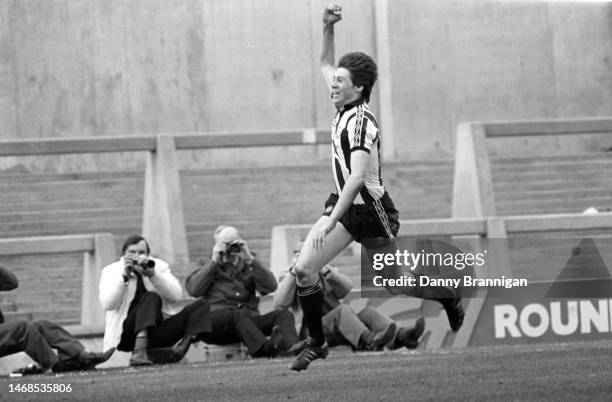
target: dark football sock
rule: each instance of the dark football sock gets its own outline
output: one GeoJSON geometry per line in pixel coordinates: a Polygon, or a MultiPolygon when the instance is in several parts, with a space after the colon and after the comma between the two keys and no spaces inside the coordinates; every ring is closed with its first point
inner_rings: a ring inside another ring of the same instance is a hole
{"type": "Polygon", "coordinates": [[[304,321],[308,328],[310,337],[315,340],[316,345],[322,345],[325,341],[323,330],[321,313],[323,297],[320,284],[318,281],[313,286],[303,287],[298,286],[297,293],[304,315],[304,321]]]}

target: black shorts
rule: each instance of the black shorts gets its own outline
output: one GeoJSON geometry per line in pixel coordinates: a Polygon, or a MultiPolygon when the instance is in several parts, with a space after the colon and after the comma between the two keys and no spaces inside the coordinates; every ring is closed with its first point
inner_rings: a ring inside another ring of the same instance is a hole
{"type": "MultiPolygon", "coordinates": [[[[340,217],[339,221],[353,237],[357,242],[361,242],[365,238],[391,238],[390,234],[395,238],[400,227],[398,219],[399,215],[388,193],[386,191],[378,204],[381,208],[380,212],[377,211],[376,202],[367,202],[364,204],[354,204],[340,217]]],[[[322,215],[329,216],[337,202],[339,197],[336,193],[332,193],[325,203],[325,211],[322,215]]]]}

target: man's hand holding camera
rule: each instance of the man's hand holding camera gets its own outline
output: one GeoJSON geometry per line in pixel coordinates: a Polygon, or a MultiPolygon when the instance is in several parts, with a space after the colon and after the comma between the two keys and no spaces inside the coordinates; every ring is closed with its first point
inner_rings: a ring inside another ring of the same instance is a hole
{"type": "Polygon", "coordinates": [[[245,241],[241,239],[228,243],[219,241],[213,246],[212,255],[212,260],[218,263],[221,262],[234,262],[236,257],[240,256],[241,257],[248,262],[252,261],[254,257],[245,241]]]}
{"type": "Polygon", "coordinates": [[[152,277],[155,273],[155,261],[147,256],[143,255],[136,256],[132,256],[126,255],[124,258],[125,265],[124,268],[124,278],[127,277],[127,278],[131,277],[133,272],[135,272],[145,277],[152,277]]]}

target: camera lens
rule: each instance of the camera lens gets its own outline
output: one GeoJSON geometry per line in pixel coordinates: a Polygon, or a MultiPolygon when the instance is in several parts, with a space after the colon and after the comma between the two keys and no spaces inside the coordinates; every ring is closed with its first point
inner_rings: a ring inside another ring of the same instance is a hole
{"type": "Polygon", "coordinates": [[[138,262],[139,265],[144,268],[151,268],[155,267],[155,262],[153,259],[145,258],[141,258],[138,262]]]}
{"type": "Polygon", "coordinates": [[[227,249],[227,253],[239,253],[241,250],[241,248],[239,244],[230,244],[227,249]]]}

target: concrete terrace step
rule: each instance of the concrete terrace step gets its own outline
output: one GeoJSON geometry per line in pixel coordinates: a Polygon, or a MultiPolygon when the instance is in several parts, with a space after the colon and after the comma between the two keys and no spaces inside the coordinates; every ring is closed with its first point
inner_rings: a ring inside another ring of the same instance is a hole
{"type": "MultiPolygon", "coordinates": [[[[235,216],[247,214],[252,211],[247,208],[238,208],[234,209],[233,213],[228,212],[224,212],[217,214],[213,213],[193,215],[189,214],[186,215],[186,221],[190,222],[187,226],[187,231],[208,231],[212,232],[218,225],[225,224],[235,226],[243,233],[245,230],[261,232],[270,229],[275,225],[302,223],[306,223],[313,224],[321,215],[323,210],[322,206],[298,211],[299,212],[284,211],[279,207],[275,213],[263,214],[259,214],[252,220],[246,221],[235,216]]],[[[448,203],[433,203],[416,207],[413,206],[410,211],[406,206],[396,204],[396,208],[400,209],[400,215],[401,219],[406,219],[432,217],[449,217],[450,199],[448,203]]],[[[269,230],[266,234],[270,236],[269,230]]]]}
{"type": "Polygon", "coordinates": [[[13,320],[17,318],[25,318],[31,320],[49,320],[59,325],[65,325],[78,324],[80,321],[80,316],[81,312],[80,309],[72,308],[67,308],[62,310],[50,309],[40,309],[29,311],[8,312],[4,314],[6,321],[13,320]]]}
{"type": "Polygon", "coordinates": [[[70,199],[47,201],[38,200],[34,202],[9,203],[3,202],[0,206],[0,213],[8,214],[12,213],[39,212],[48,212],[77,210],[90,209],[119,208],[123,207],[138,208],[142,209],[143,203],[143,199],[142,195],[138,197],[120,198],[113,195],[110,197],[99,197],[95,199],[84,199],[79,195],[78,197],[73,195],[70,199]]]}
{"type": "Polygon", "coordinates": [[[531,215],[542,214],[571,213],[579,213],[590,207],[594,207],[601,211],[610,211],[612,207],[610,200],[594,199],[587,199],[570,203],[561,201],[548,200],[544,200],[537,203],[529,200],[521,201],[514,201],[510,203],[500,202],[497,203],[497,216],[506,216],[527,214],[531,215]]]}
{"type": "Polygon", "coordinates": [[[586,186],[582,188],[560,188],[538,189],[522,189],[519,191],[505,191],[496,193],[495,196],[502,196],[504,201],[522,200],[539,201],[544,199],[565,200],[572,201],[570,200],[592,198],[611,199],[612,195],[612,191],[608,189],[595,188],[586,186]]]}
{"type": "Polygon", "coordinates": [[[62,299],[41,293],[35,296],[36,298],[29,301],[22,300],[16,303],[16,305],[11,309],[5,310],[3,304],[0,304],[3,313],[25,312],[32,313],[42,309],[46,310],[61,311],[80,310],[81,300],[81,296],[80,294],[75,297],[71,297],[62,299]],[[44,304],[40,302],[44,300],[44,304]]]}
{"type": "Polygon", "coordinates": [[[514,182],[519,181],[537,183],[543,183],[553,181],[563,181],[592,180],[606,180],[610,175],[610,171],[602,170],[600,169],[592,172],[588,171],[558,172],[553,171],[549,172],[533,171],[522,173],[513,173],[497,174],[494,170],[492,174],[492,179],[494,183],[514,182]]]}
{"type": "Polygon", "coordinates": [[[591,162],[610,162],[612,159],[612,152],[594,152],[590,153],[583,153],[571,155],[557,155],[530,157],[491,157],[491,161],[499,165],[506,165],[511,166],[520,165],[525,166],[561,164],[588,164],[591,162]]]}
{"type": "Polygon", "coordinates": [[[522,180],[518,177],[511,181],[494,183],[493,186],[496,193],[510,192],[519,190],[524,191],[553,190],[593,189],[602,190],[607,190],[611,192],[612,186],[612,177],[608,177],[599,179],[588,178],[582,179],[578,178],[570,179],[553,179],[542,181],[522,180]]]}
{"type": "Polygon", "coordinates": [[[106,199],[118,199],[132,203],[142,202],[143,196],[144,188],[135,189],[131,188],[104,188],[88,191],[76,186],[68,188],[56,188],[52,187],[45,191],[23,192],[17,192],[2,194],[2,204],[15,204],[28,203],[33,204],[70,201],[76,198],[81,203],[106,199]]]}
{"type": "MultiPolygon", "coordinates": [[[[239,187],[246,186],[250,184],[261,183],[275,187],[279,187],[287,183],[292,183],[302,185],[307,185],[317,183],[329,183],[333,185],[333,177],[328,167],[326,173],[313,175],[308,172],[294,172],[291,174],[269,174],[266,172],[255,172],[241,171],[237,173],[231,173],[225,176],[208,176],[203,172],[198,175],[187,175],[183,172],[180,177],[182,186],[186,189],[192,186],[207,184],[214,187],[221,186],[239,187]]],[[[423,171],[419,173],[412,171],[384,171],[384,177],[385,181],[394,180],[406,182],[425,183],[429,183],[434,179],[443,179],[447,182],[452,182],[452,169],[446,169],[438,171],[423,171]]]]}
{"type": "Polygon", "coordinates": [[[117,229],[122,230],[141,227],[142,220],[142,216],[136,216],[120,217],[113,216],[109,217],[82,218],[66,220],[58,219],[41,221],[4,223],[0,224],[0,236],[5,237],[11,233],[19,234],[11,237],[20,237],[22,233],[27,233],[38,232],[47,234],[55,232],[59,234],[67,234],[71,232],[78,233],[113,232],[117,229]]]}
{"type": "Polygon", "coordinates": [[[122,208],[77,208],[62,210],[52,210],[24,211],[13,213],[0,212],[0,221],[2,224],[7,223],[21,223],[44,222],[51,222],[71,220],[103,218],[125,216],[123,217],[141,216],[142,212],[142,206],[138,207],[124,207],[122,208]]]}
{"type": "Polygon", "coordinates": [[[612,169],[612,152],[607,153],[597,153],[558,157],[539,157],[517,158],[495,158],[491,159],[491,166],[493,171],[499,173],[521,173],[534,171],[545,172],[574,172],[587,171],[594,172],[602,169],[607,170],[612,169]]]}
{"type": "Polygon", "coordinates": [[[82,286],[82,277],[81,270],[75,273],[74,271],[60,277],[50,277],[46,276],[42,278],[40,272],[35,270],[30,270],[23,273],[19,274],[20,284],[19,288],[11,292],[3,292],[0,298],[0,303],[7,302],[23,301],[28,299],[33,300],[38,300],[31,297],[43,292],[49,292],[65,296],[69,296],[73,294],[81,294],[82,286]]]}
{"type": "MultiPolygon", "coordinates": [[[[181,177],[186,176],[198,176],[202,175],[210,178],[218,177],[222,178],[234,175],[242,176],[247,172],[251,172],[255,174],[261,173],[268,177],[278,176],[279,177],[285,177],[294,173],[310,177],[310,174],[318,178],[323,172],[325,176],[331,176],[330,166],[331,162],[318,163],[320,164],[307,165],[260,167],[236,168],[180,170],[181,177]]],[[[418,172],[419,171],[428,172],[438,170],[447,170],[452,172],[454,165],[454,161],[450,160],[422,160],[420,161],[410,161],[388,162],[384,164],[385,175],[392,171],[398,171],[405,170],[418,172]]]]}
{"type": "Polygon", "coordinates": [[[118,180],[122,181],[129,180],[144,180],[144,170],[142,171],[101,172],[66,173],[0,173],[0,185],[12,184],[21,185],[27,185],[31,183],[64,182],[81,182],[107,180],[118,180]]]}
{"type": "MultiPolygon", "coordinates": [[[[292,203],[313,203],[322,205],[330,193],[334,191],[333,187],[329,185],[315,186],[286,186],[282,188],[276,188],[266,191],[252,183],[252,189],[241,191],[235,188],[228,189],[216,187],[215,191],[207,190],[208,186],[202,186],[202,191],[193,188],[183,192],[183,203],[186,209],[197,208],[202,209],[204,205],[215,204],[231,205],[253,201],[272,203],[272,205],[292,203]]],[[[435,198],[442,194],[446,196],[452,189],[452,183],[441,185],[419,186],[412,183],[389,183],[387,187],[393,199],[400,198],[429,196],[435,198]]]]}
{"type": "Polygon", "coordinates": [[[144,177],[124,177],[121,175],[110,177],[92,177],[84,180],[74,179],[70,177],[63,177],[52,180],[43,174],[38,174],[28,180],[18,181],[5,181],[0,178],[0,190],[5,191],[47,191],[50,189],[54,189],[66,187],[73,187],[77,186],[84,189],[94,189],[112,187],[129,187],[133,185],[140,185],[144,183],[144,177]]]}

